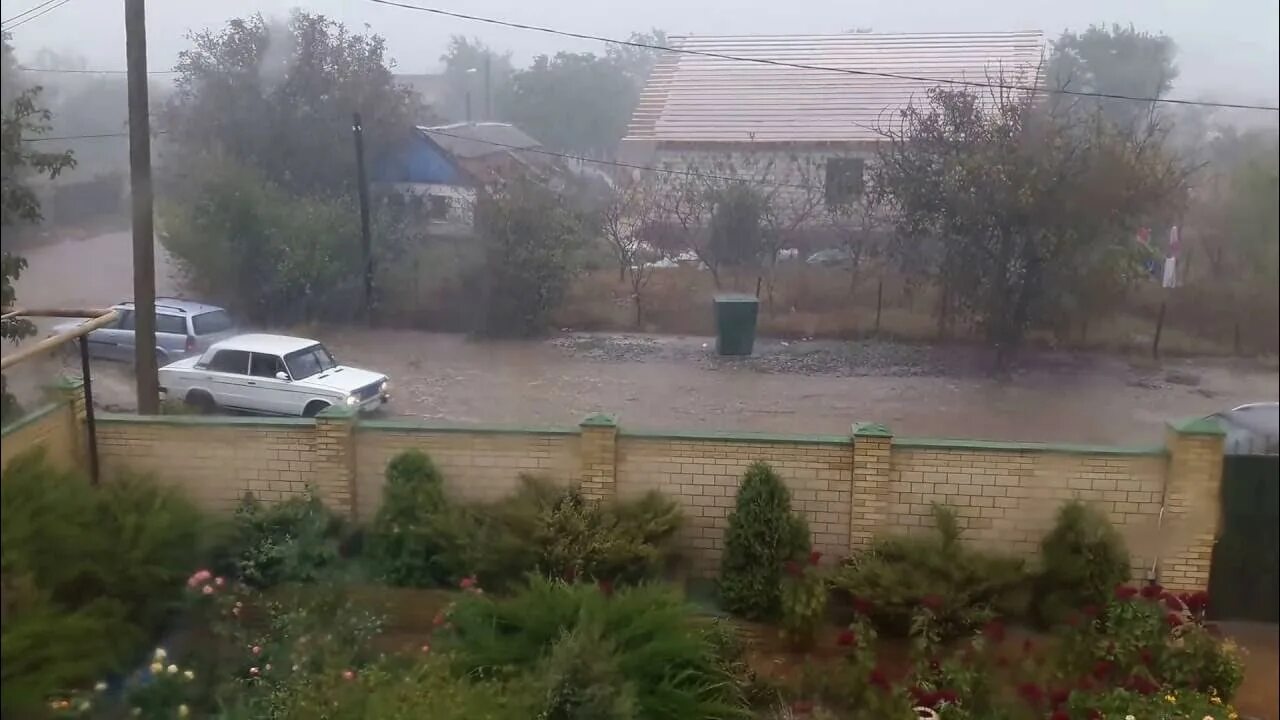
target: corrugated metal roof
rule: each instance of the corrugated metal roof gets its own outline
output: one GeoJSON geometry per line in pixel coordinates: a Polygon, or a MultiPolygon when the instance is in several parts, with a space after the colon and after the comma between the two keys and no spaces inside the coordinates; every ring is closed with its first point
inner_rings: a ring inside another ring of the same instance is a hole
{"type": "Polygon", "coordinates": [[[513,125],[507,123],[485,122],[464,122],[447,125],[430,127],[419,126],[418,130],[425,134],[447,152],[458,158],[473,158],[520,149],[535,148],[541,147],[541,143],[513,125]]]}
{"type": "MultiPolygon", "coordinates": [[[[837,73],[821,69],[804,69],[666,51],[656,63],[635,111],[626,137],[661,141],[704,142],[855,142],[878,140],[877,129],[896,117],[896,111],[914,100],[918,104],[935,82],[837,73]]],[[[790,36],[684,36],[670,39],[675,48],[830,68],[910,75],[931,79],[1033,84],[1046,44],[1041,31],[991,33],[794,35],[790,36]]]]}

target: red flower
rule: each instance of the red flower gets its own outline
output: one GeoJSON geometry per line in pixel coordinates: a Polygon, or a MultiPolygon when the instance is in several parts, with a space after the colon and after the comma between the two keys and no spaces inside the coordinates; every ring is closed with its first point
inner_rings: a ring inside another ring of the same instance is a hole
{"type": "Polygon", "coordinates": [[[795,577],[799,577],[802,573],[799,565],[794,561],[790,560],[785,563],[784,568],[788,575],[795,577]]]}
{"type": "Polygon", "coordinates": [[[1110,660],[1100,659],[1095,662],[1091,672],[1092,677],[1100,681],[1104,680],[1109,676],[1113,668],[1113,664],[1110,660]]]}
{"type": "Polygon", "coordinates": [[[1132,675],[1126,684],[1126,688],[1143,695],[1150,695],[1156,692],[1160,688],[1154,682],[1142,675],[1132,675]]]}
{"type": "Polygon", "coordinates": [[[1094,709],[1089,709],[1087,714],[1088,720],[1104,720],[1103,714],[1099,709],[1093,708],[1094,709]]]}
{"type": "Polygon", "coordinates": [[[851,596],[851,604],[856,614],[868,616],[874,611],[874,605],[868,600],[858,596],[851,596]]]}
{"type": "Polygon", "coordinates": [[[1093,678],[1088,675],[1084,675],[1079,678],[1076,684],[1077,689],[1087,692],[1093,690],[1096,684],[1093,678]]]}
{"type": "Polygon", "coordinates": [[[1171,630],[1177,628],[1183,624],[1182,618],[1176,613],[1168,613],[1165,618],[1166,623],[1171,630]]]}
{"type": "Polygon", "coordinates": [[[1055,708],[1067,702],[1070,694],[1070,691],[1066,689],[1055,689],[1049,693],[1049,699],[1051,706],[1055,708]]]}
{"type": "Polygon", "coordinates": [[[447,620],[445,615],[443,611],[438,611],[435,615],[432,622],[434,627],[439,627],[445,624],[447,620]]]}
{"type": "Polygon", "coordinates": [[[598,580],[597,585],[600,592],[606,597],[611,597],[614,591],[613,581],[607,580],[598,580]]]}
{"type": "Polygon", "coordinates": [[[1153,583],[1142,587],[1140,593],[1144,599],[1153,600],[1159,598],[1164,592],[1163,588],[1158,584],[1153,583]]]}
{"type": "Polygon", "coordinates": [[[1163,597],[1164,602],[1169,609],[1175,611],[1181,611],[1187,608],[1185,604],[1176,596],[1170,593],[1166,593],[1163,597]]]}
{"type": "Polygon", "coordinates": [[[813,712],[814,706],[814,702],[807,700],[797,700],[792,703],[791,708],[796,714],[807,715],[813,712]]]}
{"type": "Polygon", "coordinates": [[[856,635],[852,630],[846,629],[839,633],[837,640],[837,644],[842,647],[851,647],[856,645],[856,635]]]}
{"type": "Polygon", "coordinates": [[[1131,599],[1138,594],[1138,589],[1125,585],[1117,585],[1115,589],[1115,599],[1122,601],[1126,601],[1131,599]]]}
{"type": "Polygon", "coordinates": [[[1195,614],[1199,614],[1207,609],[1209,602],[1209,597],[1207,592],[1201,591],[1183,595],[1182,599],[1188,610],[1195,614]]]}
{"type": "Polygon", "coordinates": [[[463,577],[459,583],[460,588],[464,589],[469,589],[473,587],[477,584],[477,579],[473,576],[463,577]]]}
{"type": "Polygon", "coordinates": [[[1038,705],[1043,701],[1044,697],[1043,689],[1034,683],[1026,682],[1018,686],[1018,694],[1027,702],[1032,705],[1038,705]]]}
{"type": "Polygon", "coordinates": [[[993,620],[985,624],[982,631],[987,640],[993,644],[998,644],[1004,641],[1006,634],[1004,624],[998,620],[993,620]]]}
{"type": "Polygon", "coordinates": [[[815,550],[809,553],[808,560],[810,565],[815,566],[820,562],[822,556],[821,552],[815,550]]]}
{"type": "Polygon", "coordinates": [[[1091,604],[1084,607],[1081,612],[1087,617],[1092,618],[1096,618],[1099,614],[1099,608],[1095,605],[1091,604]]]}
{"type": "Polygon", "coordinates": [[[1057,710],[1050,716],[1050,720],[1070,720],[1070,716],[1066,711],[1062,710],[1057,710]]]}
{"type": "Polygon", "coordinates": [[[1149,666],[1153,663],[1154,659],[1152,652],[1149,648],[1141,648],[1139,652],[1141,662],[1145,665],[1149,666]]]}
{"type": "Polygon", "coordinates": [[[869,684],[886,692],[890,690],[891,686],[884,671],[881,668],[877,667],[871,670],[868,679],[869,684]]]}
{"type": "Polygon", "coordinates": [[[941,609],[945,602],[941,596],[936,594],[928,594],[921,598],[920,604],[929,610],[935,612],[941,609]]]}

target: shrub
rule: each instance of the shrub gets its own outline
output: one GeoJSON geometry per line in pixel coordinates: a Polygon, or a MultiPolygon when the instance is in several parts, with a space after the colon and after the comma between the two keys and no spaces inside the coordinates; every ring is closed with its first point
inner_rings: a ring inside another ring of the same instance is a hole
{"type": "Polygon", "coordinates": [[[382,503],[367,535],[367,554],[377,574],[393,585],[425,587],[447,584],[457,573],[457,568],[450,566],[444,556],[446,537],[440,526],[451,509],[445,499],[442,476],[428,456],[418,451],[408,451],[394,457],[387,467],[382,503]]]}
{"type": "Polygon", "coordinates": [[[783,567],[785,562],[802,558],[808,550],[810,541],[807,524],[801,516],[791,513],[789,493],[781,480],[769,465],[756,461],[747,470],[738,492],[734,511],[729,515],[718,588],[722,605],[728,611],[753,619],[776,618],[779,611],[783,567]]]}
{"type": "Polygon", "coordinates": [[[611,593],[587,584],[572,584],[534,577],[528,588],[504,600],[472,593],[459,602],[451,616],[454,631],[452,643],[457,669],[477,677],[508,679],[536,672],[552,657],[557,661],[548,668],[554,672],[541,678],[542,687],[555,690],[545,696],[556,708],[586,712],[589,707],[603,708],[608,712],[621,713],[634,706],[634,718],[725,718],[748,717],[740,685],[730,672],[714,622],[696,617],[677,594],[662,586],[643,585],[611,593]],[[588,655],[576,657],[573,649],[594,643],[597,647],[588,655]]]}
{"type": "Polygon", "coordinates": [[[120,670],[140,654],[172,613],[181,597],[182,581],[205,552],[200,541],[204,522],[194,506],[173,490],[136,477],[124,477],[96,488],[77,475],[57,470],[47,463],[42,451],[16,457],[6,466],[0,489],[0,512],[4,519],[0,544],[3,560],[3,703],[6,716],[45,698],[52,691],[94,681],[104,673],[120,670]]]}
{"type": "Polygon", "coordinates": [[[1034,582],[1034,608],[1037,620],[1046,624],[1062,621],[1071,611],[1088,606],[1100,607],[1105,604],[1113,587],[1128,580],[1130,575],[1130,559],[1123,539],[1118,532],[1098,510],[1077,500],[1064,505],[1059,509],[1054,527],[1041,541],[1041,568],[1034,582]]]}
{"type": "Polygon", "coordinates": [[[781,622],[784,635],[793,646],[802,650],[811,646],[818,630],[826,618],[828,598],[828,588],[825,576],[818,566],[821,553],[811,552],[807,564],[789,560],[785,566],[786,573],[784,577],[781,592],[781,622]]]}
{"type": "Polygon", "coordinates": [[[907,633],[919,609],[928,608],[934,631],[943,639],[969,632],[1002,611],[1011,612],[1019,606],[1019,596],[1025,586],[1023,560],[964,547],[960,540],[961,533],[954,511],[941,506],[934,506],[935,527],[933,534],[921,536],[890,536],[876,539],[869,549],[850,558],[832,578],[833,585],[856,597],[874,600],[872,618],[887,631],[900,635],[907,633]]]}
{"type": "Polygon", "coordinates": [[[448,543],[461,558],[447,560],[451,566],[469,568],[486,587],[502,589],[521,582],[528,573],[569,580],[585,579],[630,585],[657,576],[666,560],[668,542],[680,525],[678,505],[654,491],[636,500],[601,502],[588,499],[576,488],[525,476],[517,493],[497,503],[471,508],[469,512],[455,514],[453,522],[441,527],[441,534],[453,538],[448,543]]]}
{"type": "Polygon", "coordinates": [[[246,495],[235,514],[229,540],[222,553],[236,576],[247,585],[261,589],[284,583],[313,582],[333,567],[339,558],[340,521],[324,505],[311,489],[304,496],[294,496],[284,501],[270,505],[263,505],[250,494],[246,495]]]}

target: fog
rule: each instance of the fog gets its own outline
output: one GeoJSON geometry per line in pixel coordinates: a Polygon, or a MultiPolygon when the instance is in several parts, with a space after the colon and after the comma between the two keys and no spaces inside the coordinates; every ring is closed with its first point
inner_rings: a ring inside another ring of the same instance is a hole
{"type": "MultiPolygon", "coordinates": [[[[1140,30],[1165,33],[1177,42],[1179,74],[1171,95],[1199,99],[1274,104],[1280,82],[1280,10],[1273,0],[1225,0],[1218,2],[1144,0],[1122,3],[1093,0],[1051,3],[1022,1],[881,3],[868,1],[812,0],[784,3],[745,3],[738,0],[656,0],[646,3],[603,3],[569,0],[532,4],[512,0],[472,0],[466,3],[419,3],[467,13],[620,38],[634,31],[661,28],[672,34],[827,33],[866,27],[878,32],[993,31],[1036,29],[1053,38],[1066,29],[1080,30],[1093,23],[1133,23],[1140,30]]],[[[304,7],[345,23],[354,30],[368,29],[385,37],[400,72],[419,73],[439,70],[439,57],[450,35],[475,36],[495,49],[512,51],[516,64],[525,64],[533,55],[561,50],[603,52],[600,43],[441,17],[359,0],[315,0],[304,7]]],[[[22,60],[29,63],[40,48],[84,57],[89,67],[120,68],[124,66],[123,2],[74,2],[16,28],[11,41],[22,60]]],[[[152,69],[169,69],[185,46],[187,30],[220,26],[228,19],[258,12],[282,16],[299,3],[284,0],[226,0],[214,3],[187,0],[148,3],[148,47],[152,69]]],[[[36,1],[5,3],[5,16],[14,16],[36,1]]]]}

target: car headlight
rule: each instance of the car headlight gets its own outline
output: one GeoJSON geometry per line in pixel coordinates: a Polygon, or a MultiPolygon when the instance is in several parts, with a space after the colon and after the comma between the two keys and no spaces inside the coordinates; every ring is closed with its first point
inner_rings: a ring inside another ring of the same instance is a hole
{"type": "Polygon", "coordinates": [[[354,405],[358,404],[359,400],[355,395],[348,395],[345,400],[347,405],[354,405]]]}
{"type": "Polygon", "coordinates": [[[379,386],[379,394],[386,394],[390,387],[389,379],[384,379],[379,386]]]}

